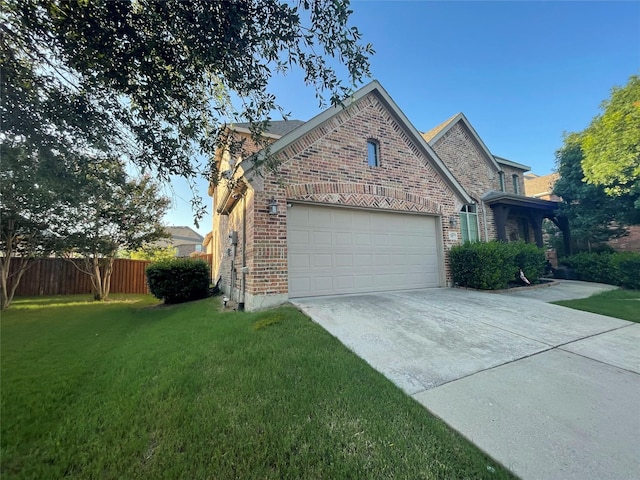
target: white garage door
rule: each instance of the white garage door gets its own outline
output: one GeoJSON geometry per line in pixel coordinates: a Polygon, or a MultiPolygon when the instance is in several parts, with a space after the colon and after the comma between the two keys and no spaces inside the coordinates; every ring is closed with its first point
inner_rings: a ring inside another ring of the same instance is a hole
{"type": "Polygon", "coordinates": [[[383,291],[435,287],[440,286],[440,268],[436,218],[428,216],[293,204],[287,214],[289,292],[291,298],[297,297],[383,291]]]}

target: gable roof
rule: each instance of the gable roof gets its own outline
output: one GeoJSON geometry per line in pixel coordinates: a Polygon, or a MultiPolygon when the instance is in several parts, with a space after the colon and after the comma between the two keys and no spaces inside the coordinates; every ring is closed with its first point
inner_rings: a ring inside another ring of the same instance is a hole
{"type": "MultiPolygon", "coordinates": [[[[412,124],[377,80],[373,80],[347,98],[340,104],[329,108],[277,140],[270,147],[270,154],[276,154],[302,137],[361,99],[370,94],[375,94],[387,109],[404,128],[406,133],[427,156],[433,160],[433,166],[437,172],[455,193],[466,203],[471,203],[472,199],[451,173],[429,144],[412,124]]],[[[253,171],[253,163],[250,158],[246,160],[247,167],[244,171],[245,176],[253,171]]],[[[264,157],[264,151],[260,151],[256,155],[264,157]]]]}
{"type": "MultiPolygon", "coordinates": [[[[262,133],[274,138],[279,138],[289,133],[305,123],[304,121],[298,120],[288,120],[276,121],[270,120],[264,133],[262,133]]],[[[238,123],[230,126],[233,130],[245,133],[250,133],[250,123],[238,123]]]]}
{"type": "Polygon", "coordinates": [[[494,156],[494,157],[498,164],[499,164],[526,171],[530,170],[531,168],[532,167],[519,163],[503,158],[502,157],[494,156]]]}
{"type": "Polygon", "coordinates": [[[436,136],[441,137],[439,136],[440,132],[459,114],[456,114],[443,122],[437,126],[427,132],[421,134],[424,139],[428,142],[431,142],[436,136]]]}
{"type": "Polygon", "coordinates": [[[424,139],[432,146],[449,131],[452,127],[458,123],[461,123],[471,135],[472,138],[486,158],[486,159],[497,171],[501,171],[502,169],[496,161],[496,160],[479,136],[468,120],[462,112],[460,112],[428,132],[421,134],[424,139]]]}
{"type": "Polygon", "coordinates": [[[165,227],[165,230],[170,234],[171,238],[165,240],[170,244],[174,246],[182,245],[187,244],[201,244],[203,240],[202,236],[191,228],[187,226],[171,226],[169,227],[165,227]]]}

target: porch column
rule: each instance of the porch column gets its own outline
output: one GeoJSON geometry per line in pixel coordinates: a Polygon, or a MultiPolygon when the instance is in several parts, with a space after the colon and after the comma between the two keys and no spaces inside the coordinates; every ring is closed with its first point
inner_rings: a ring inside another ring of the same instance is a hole
{"type": "Polygon", "coordinates": [[[496,228],[497,240],[501,241],[506,242],[508,241],[506,233],[506,223],[510,208],[504,205],[498,204],[492,207],[494,211],[494,217],[496,228]]]}
{"type": "Polygon", "coordinates": [[[528,216],[531,224],[533,228],[534,237],[536,244],[540,249],[544,247],[543,241],[542,228],[543,214],[530,212],[528,216]]]}

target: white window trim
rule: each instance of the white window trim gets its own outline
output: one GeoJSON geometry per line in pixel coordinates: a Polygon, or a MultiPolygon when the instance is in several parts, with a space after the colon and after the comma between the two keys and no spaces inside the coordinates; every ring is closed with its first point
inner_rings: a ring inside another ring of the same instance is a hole
{"type": "Polygon", "coordinates": [[[460,212],[461,217],[464,215],[466,219],[466,233],[463,229],[462,220],[461,223],[461,230],[463,242],[470,241],[475,242],[480,241],[480,228],[478,214],[478,209],[477,204],[468,204],[463,206],[460,212]],[[470,219],[475,219],[475,238],[472,239],[470,224],[470,219]],[[467,211],[471,208],[468,207],[472,207],[473,212],[467,211]]]}

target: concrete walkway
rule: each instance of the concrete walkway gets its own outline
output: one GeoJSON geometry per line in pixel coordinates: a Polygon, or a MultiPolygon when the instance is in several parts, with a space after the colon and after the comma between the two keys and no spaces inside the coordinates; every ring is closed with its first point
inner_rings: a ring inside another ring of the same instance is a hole
{"type": "Polygon", "coordinates": [[[411,396],[523,479],[579,479],[600,478],[615,479],[640,478],[640,325],[608,317],[549,304],[542,300],[572,295],[585,296],[598,285],[564,281],[554,286],[515,293],[496,294],[457,289],[437,289],[380,294],[300,299],[292,302],[411,396]]]}

